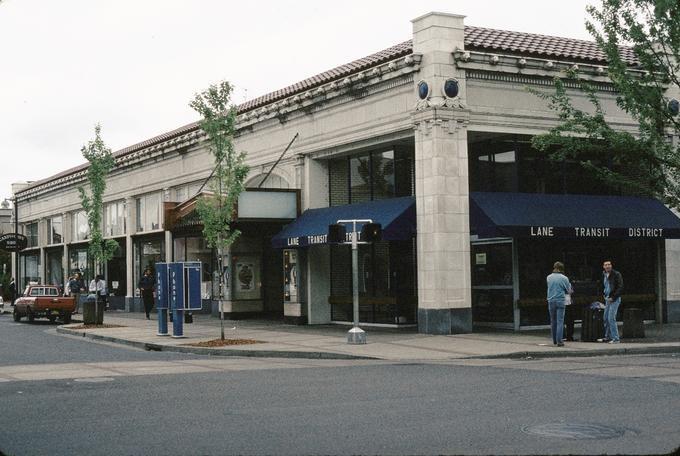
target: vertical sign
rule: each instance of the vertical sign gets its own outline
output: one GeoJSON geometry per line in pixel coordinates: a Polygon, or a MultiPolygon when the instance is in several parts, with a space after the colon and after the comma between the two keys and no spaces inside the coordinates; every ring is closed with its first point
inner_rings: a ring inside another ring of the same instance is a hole
{"type": "Polygon", "coordinates": [[[168,309],[169,305],[168,286],[168,263],[155,263],[156,277],[156,309],[168,309]]]}
{"type": "Polygon", "coordinates": [[[202,308],[201,295],[202,263],[200,262],[184,262],[185,280],[185,297],[186,295],[184,306],[185,310],[199,310],[202,308]]]}
{"type": "Polygon", "coordinates": [[[184,299],[185,300],[183,263],[169,263],[168,266],[169,286],[170,294],[170,308],[173,310],[183,310],[185,306],[184,299]]]}

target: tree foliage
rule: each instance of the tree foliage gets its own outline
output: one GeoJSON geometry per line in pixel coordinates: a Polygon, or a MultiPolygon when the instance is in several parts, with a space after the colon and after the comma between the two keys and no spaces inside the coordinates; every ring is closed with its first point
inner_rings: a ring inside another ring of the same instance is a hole
{"type": "Polygon", "coordinates": [[[90,235],[89,252],[93,258],[98,268],[112,258],[118,246],[117,242],[111,239],[104,240],[102,230],[103,198],[106,187],[106,176],[115,164],[111,150],[105,144],[101,137],[101,127],[98,123],[95,127],[95,138],[80,149],[82,154],[88,161],[87,178],[89,185],[90,195],[82,185],[78,187],[82,206],[87,216],[90,235]]]}
{"type": "Polygon", "coordinates": [[[559,78],[555,78],[555,91],[551,94],[532,92],[547,100],[549,105],[558,115],[561,123],[546,134],[534,137],[533,144],[537,149],[548,152],[553,160],[577,160],[588,173],[605,184],[620,189],[623,193],[650,196],[662,199],[671,206],[680,207],[680,162],[678,146],[669,140],[670,135],[680,133],[680,127],[672,96],[679,94],[680,54],[680,2],[663,0],[603,0],[600,7],[589,6],[587,10],[591,19],[585,24],[608,61],[608,75],[615,90],[617,105],[637,122],[638,128],[634,133],[622,131],[609,124],[598,96],[598,89],[573,70],[559,78]],[[565,87],[564,79],[577,82],[592,107],[586,111],[575,107],[565,87]]]}
{"type": "Polygon", "coordinates": [[[231,227],[234,217],[234,213],[239,194],[244,190],[244,182],[249,170],[245,163],[246,154],[235,150],[233,144],[236,116],[236,107],[229,102],[233,88],[228,81],[223,81],[218,84],[212,85],[206,90],[195,96],[190,105],[202,118],[200,125],[208,138],[210,152],[214,155],[215,169],[210,183],[212,195],[199,198],[197,205],[197,210],[204,227],[203,233],[209,247],[221,249],[229,246],[240,236],[240,231],[231,227]]]}

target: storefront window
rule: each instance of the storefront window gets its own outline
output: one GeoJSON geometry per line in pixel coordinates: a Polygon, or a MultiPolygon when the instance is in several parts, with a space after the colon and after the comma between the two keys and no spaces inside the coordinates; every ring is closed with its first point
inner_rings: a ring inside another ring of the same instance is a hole
{"type": "Polygon", "coordinates": [[[27,286],[30,282],[41,283],[40,270],[40,255],[37,253],[33,254],[26,254],[21,256],[20,266],[22,273],[22,288],[21,292],[23,292],[23,288],[27,286]]]}
{"type": "Polygon", "coordinates": [[[59,244],[63,242],[63,225],[62,216],[56,216],[47,220],[47,239],[48,244],[59,244]]]}
{"type": "Polygon", "coordinates": [[[137,199],[137,231],[151,231],[161,229],[161,198],[159,193],[153,193],[151,194],[145,195],[137,199]]]}
{"type": "Polygon", "coordinates": [[[412,147],[400,146],[386,151],[379,151],[334,159],[329,162],[329,198],[331,206],[360,203],[367,201],[414,195],[414,151],[412,147]]]}
{"type": "Polygon", "coordinates": [[[352,204],[359,203],[371,200],[371,160],[370,155],[363,155],[365,156],[352,157],[349,162],[350,170],[350,199],[352,204]]]}
{"type": "Polygon", "coordinates": [[[373,187],[373,200],[391,198],[395,196],[395,169],[394,150],[385,152],[373,154],[372,160],[373,176],[372,189],[373,187]]]}
{"type": "Polygon", "coordinates": [[[24,225],[24,233],[27,238],[27,248],[34,247],[38,246],[38,222],[34,222],[24,225]]]}
{"type": "MultiPolygon", "coordinates": [[[[397,324],[411,323],[415,322],[416,306],[416,292],[415,246],[413,241],[405,241],[391,242],[384,241],[366,245],[359,245],[359,262],[358,266],[360,305],[360,320],[363,322],[397,324]]],[[[352,321],[352,270],[351,247],[343,245],[332,245],[331,250],[331,305],[332,321],[352,321]]]]}
{"type": "Polygon", "coordinates": [[[104,232],[105,236],[123,236],[126,232],[126,222],[125,205],[124,201],[115,202],[106,204],[104,208],[104,232]]]}
{"type": "Polygon", "coordinates": [[[615,268],[621,272],[624,278],[625,290],[619,317],[623,315],[622,309],[627,305],[642,308],[646,319],[655,319],[656,287],[656,256],[657,248],[655,241],[579,240],[550,240],[518,239],[518,250],[519,280],[521,325],[535,325],[548,323],[547,310],[544,304],[546,289],[545,277],[552,271],[552,265],[556,260],[565,263],[565,273],[572,283],[574,291],[573,301],[580,309],[594,301],[601,301],[599,294],[599,282],[602,276],[602,264],[605,259],[612,259],[615,268]]]}
{"type": "Polygon", "coordinates": [[[135,286],[142,276],[143,272],[146,268],[150,268],[155,275],[155,264],[158,262],[165,262],[164,240],[160,238],[153,238],[149,239],[138,239],[135,243],[135,269],[134,267],[135,286]]]}
{"type": "MultiPolygon", "coordinates": [[[[478,134],[468,144],[469,158],[470,187],[472,191],[569,194],[617,195],[626,194],[626,189],[616,188],[602,182],[575,160],[568,158],[559,161],[551,158],[551,152],[536,151],[531,144],[531,136],[523,135],[491,134],[478,134]]],[[[587,158],[595,165],[601,164],[597,156],[587,158]]]]}
{"type": "Polygon", "coordinates": [[[93,277],[91,273],[92,269],[90,264],[87,246],[83,245],[83,246],[69,248],[69,267],[70,273],[80,272],[87,284],[93,277]]]}
{"type": "Polygon", "coordinates": [[[470,145],[471,171],[471,179],[470,186],[473,191],[483,191],[514,192],[518,191],[518,171],[517,162],[518,154],[515,140],[500,138],[495,141],[486,141],[470,145]]]}
{"type": "Polygon", "coordinates": [[[218,295],[213,291],[214,281],[215,279],[219,285],[219,276],[213,277],[213,272],[215,269],[215,260],[212,249],[208,247],[204,238],[200,236],[183,236],[181,237],[175,237],[173,241],[173,258],[175,262],[194,261],[199,261],[202,265],[202,296],[218,295]]]}
{"type": "Polygon", "coordinates": [[[64,277],[62,264],[63,254],[63,248],[59,248],[55,249],[46,249],[46,284],[55,285],[61,287],[64,285],[64,277]]]}
{"type": "Polygon", "coordinates": [[[89,227],[87,217],[85,211],[79,211],[72,214],[72,239],[74,242],[87,240],[89,237],[89,227]]]}

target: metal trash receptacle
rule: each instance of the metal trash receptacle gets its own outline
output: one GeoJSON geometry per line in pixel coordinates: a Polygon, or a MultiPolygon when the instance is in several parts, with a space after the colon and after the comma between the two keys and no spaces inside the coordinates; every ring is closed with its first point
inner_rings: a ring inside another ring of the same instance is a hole
{"type": "Polygon", "coordinates": [[[599,339],[604,337],[604,331],[603,310],[597,309],[585,308],[583,314],[581,332],[581,341],[586,342],[595,342],[599,339]]]}
{"type": "Polygon", "coordinates": [[[83,323],[87,325],[88,324],[103,324],[103,318],[105,305],[104,301],[100,300],[99,305],[97,310],[96,307],[96,298],[94,294],[88,295],[86,300],[83,304],[83,323]],[[96,317],[94,316],[96,311],[96,317]]]}
{"type": "Polygon", "coordinates": [[[622,338],[632,339],[633,338],[644,338],[645,336],[643,313],[643,310],[639,308],[626,308],[623,312],[623,319],[622,338]]]}

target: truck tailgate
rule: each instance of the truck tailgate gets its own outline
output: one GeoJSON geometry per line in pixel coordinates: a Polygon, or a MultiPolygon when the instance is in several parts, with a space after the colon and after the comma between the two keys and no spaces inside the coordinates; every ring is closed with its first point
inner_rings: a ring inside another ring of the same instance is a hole
{"type": "Polygon", "coordinates": [[[55,310],[74,311],[75,309],[75,301],[73,297],[37,297],[35,305],[36,309],[46,309],[55,310]]]}

